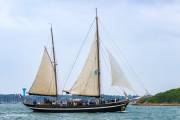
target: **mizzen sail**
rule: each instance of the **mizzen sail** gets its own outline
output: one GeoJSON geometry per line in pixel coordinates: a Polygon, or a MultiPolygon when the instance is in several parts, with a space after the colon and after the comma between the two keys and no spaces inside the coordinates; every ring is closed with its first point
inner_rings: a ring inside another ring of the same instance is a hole
{"type": "Polygon", "coordinates": [[[44,95],[53,96],[57,95],[56,91],[57,91],[55,78],[55,74],[53,65],[47,50],[45,47],[43,57],[37,74],[34,82],[29,91],[29,94],[34,95],[44,95]]]}

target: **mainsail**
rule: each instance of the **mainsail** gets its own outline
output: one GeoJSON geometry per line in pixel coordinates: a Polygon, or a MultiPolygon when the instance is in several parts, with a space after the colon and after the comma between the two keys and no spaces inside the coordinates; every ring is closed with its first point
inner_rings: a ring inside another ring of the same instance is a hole
{"type": "MultiPolygon", "coordinates": [[[[95,38],[92,45],[86,61],[76,81],[70,90],[66,91],[68,93],[77,95],[92,96],[100,96],[101,91],[100,78],[100,63],[99,58],[100,60],[99,40],[98,23],[97,10],[96,12],[96,33],[95,38]]],[[[118,63],[113,56],[109,53],[109,54],[111,69],[112,82],[112,86],[118,86],[127,88],[131,90],[133,90],[133,89],[127,80],[118,63]]]]}
{"type": "Polygon", "coordinates": [[[110,62],[111,70],[112,82],[112,86],[118,86],[128,88],[129,90],[133,90],[132,86],[131,85],[128,81],[123,72],[120,66],[112,54],[108,51],[109,58],[110,62]]]}
{"type": "Polygon", "coordinates": [[[91,96],[98,96],[100,95],[99,90],[100,89],[98,78],[99,71],[98,70],[98,57],[97,50],[98,52],[97,41],[97,36],[96,36],[94,41],[93,42],[88,56],[83,68],[80,73],[78,77],[78,78],[73,86],[70,90],[69,92],[72,94],[80,95],[91,96]]]}
{"type": "Polygon", "coordinates": [[[44,95],[53,96],[57,95],[56,90],[57,92],[55,77],[55,73],[53,65],[47,50],[45,47],[43,57],[37,74],[34,82],[29,91],[29,94],[34,95],[44,95]]]}

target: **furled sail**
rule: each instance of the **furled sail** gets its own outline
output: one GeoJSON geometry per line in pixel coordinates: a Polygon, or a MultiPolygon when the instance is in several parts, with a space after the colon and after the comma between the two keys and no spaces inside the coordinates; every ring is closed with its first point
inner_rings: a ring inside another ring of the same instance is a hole
{"type": "Polygon", "coordinates": [[[111,69],[112,82],[112,86],[118,86],[128,88],[129,90],[133,90],[132,86],[131,85],[128,81],[123,72],[120,66],[112,54],[108,51],[110,63],[111,69]]]}
{"type": "Polygon", "coordinates": [[[49,55],[47,50],[45,47],[43,57],[37,74],[34,82],[29,91],[29,94],[34,95],[47,95],[52,96],[57,95],[56,90],[57,89],[56,86],[55,77],[54,68],[49,55]]]}
{"type": "Polygon", "coordinates": [[[78,78],[73,86],[70,90],[69,92],[72,94],[80,95],[91,96],[98,96],[100,95],[99,91],[98,76],[98,63],[97,48],[98,50],[97,45],[97,37],[95,37],[95,39],[92,44],[89,54],[83,68],[78,77],[78,78]]]}

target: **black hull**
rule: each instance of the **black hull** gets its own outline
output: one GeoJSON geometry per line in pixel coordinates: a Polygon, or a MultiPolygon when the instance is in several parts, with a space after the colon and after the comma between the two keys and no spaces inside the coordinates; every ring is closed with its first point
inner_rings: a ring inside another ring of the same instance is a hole
{"type": "Polygon", "coordinates": [[[125,111],[125,109],[129,102],[127,101],[122,101],[124,102],[111,103],[98,105],[90,106],[84,106],[68,107],[61,107],[57,105],[33,105],[23,104],[25,105],[31,109],[35,112],[47,112],[62,113],[66,112],[67,114],[67,112],[71,113],[76,112],[121,112],[125,111]]]}

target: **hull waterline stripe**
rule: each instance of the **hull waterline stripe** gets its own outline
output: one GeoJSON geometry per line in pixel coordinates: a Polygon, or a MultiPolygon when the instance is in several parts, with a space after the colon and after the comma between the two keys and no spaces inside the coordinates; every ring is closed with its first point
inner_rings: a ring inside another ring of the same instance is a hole
{"type": "Polygon", "coordinates": [[[28,107],[34,110],[63,110],[61,111],[66,110],[77,110],[90,109],[96,109],[109,108],[119,107],[124,105],[126,104],[123,104],[119,105],[111,106],[103,107],[99,107],[85,108],[42,108],[32,107],[28,107]]]}

